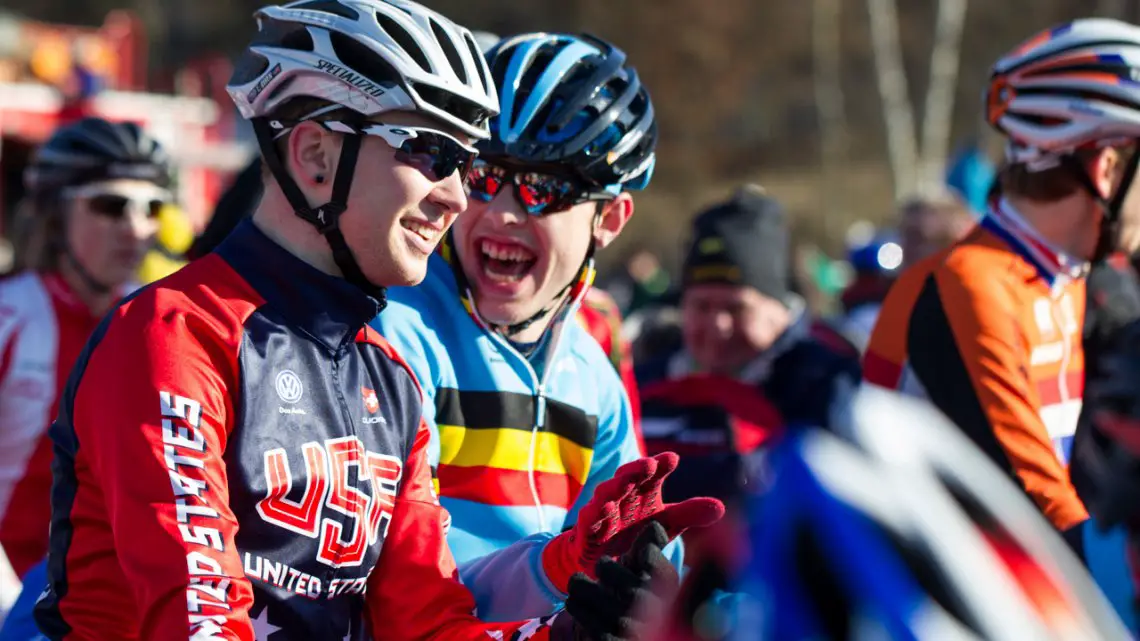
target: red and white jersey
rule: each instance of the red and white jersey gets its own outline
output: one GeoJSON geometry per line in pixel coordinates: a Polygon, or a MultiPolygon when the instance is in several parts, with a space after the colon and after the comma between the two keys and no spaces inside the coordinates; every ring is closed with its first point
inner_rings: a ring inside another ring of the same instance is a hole
{"type": "Polygon", "coordinates": [[[0,543],[16,574],[21,576],[47,553],[50,515],[51,465],[51,445],[46,430],[56,415],[57,403],[72,367],[99,321],[59,275],[24,272],[0,282],[0,543]]]}

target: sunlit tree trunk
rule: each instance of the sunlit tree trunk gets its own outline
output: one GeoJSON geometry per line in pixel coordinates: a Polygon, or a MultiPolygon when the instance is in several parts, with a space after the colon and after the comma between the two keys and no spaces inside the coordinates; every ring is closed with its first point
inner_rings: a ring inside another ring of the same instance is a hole
{"type": "MultiPolygon", "coordinates": [[[[814,90],[820,131],[822,180],[826,188],[819,190],[821,208],[824,213],[838,211],[843,207],[839,201],[845,191],[841,183],[846,173],[843,169],[847,154],[847,127],[844,95],[841,80],[842,75],[841,10],[841,0],[814,0],[813,16],[814,90]]],[[[831,220],[832,216],[826,216],[824,220],[831,220]]]]}
{"type": "Polygon", "coordinates": [[[921,144],[921,155],[923,171],[918,189],[922,194],[941,189],[944,183],[947,159],[951,142],[954,99],[956,93],[963,28],[967,9],[967,0],[940,0],[930,64],[930,77],[924,110],[921,144]]]}
{"type": "Polygon", "coordinates": [[[914,191],[918,155],[914,111],[908,93],[908,87],[898,38],[899,24],[894,0],[867,0],[876,74],[885,124],[889,159],[892,172],[896,200],[903,198],[914,191]]]}

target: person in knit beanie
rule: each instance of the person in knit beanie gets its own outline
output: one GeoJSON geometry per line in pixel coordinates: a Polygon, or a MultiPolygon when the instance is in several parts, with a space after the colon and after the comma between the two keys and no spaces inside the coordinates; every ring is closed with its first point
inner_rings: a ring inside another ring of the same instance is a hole
{"type": "Polygon", "coordinates": [[[779,203],[754,185],[739,189],[729,200],[706,209],[693,220],[691,238],[682,271],[682,306],[685,341],[698,369],[720,374],[735,374],[756,356],[774,344],[802,313],[802,301],[790,293],[789,234],[785,212],[779,203]]]}
{"type": "Polygon", "coordinates": [[[681,313],[683,348],[637,365],[642,402],[642,426],[648,452],[677,451],[683,462],[665,486],[666,496],[715,496],[729,503],[741,489],[744,456],[764,445],[771,436],[795,424],[828,425],[831,410],[860,378],[857,350],[835,330],[812,318],[800,297],[792,292],[790,274],[790,234],[784,206],[758,186],[745,185],[725,200],[702,210],[692,222],[682,270],[681,313]]]}

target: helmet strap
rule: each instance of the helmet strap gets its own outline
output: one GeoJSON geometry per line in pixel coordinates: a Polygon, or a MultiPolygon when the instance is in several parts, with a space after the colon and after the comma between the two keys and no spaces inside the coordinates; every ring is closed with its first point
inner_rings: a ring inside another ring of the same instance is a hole
{"type": "Polygon", "coordinates": [[[580,281],[584,273],[593,268],[593,261],[597,246],[595,235],[604,213],[604,203],[600,203],[591,222],[591,240],[584,258],[573,279],[564,286],[554,297],[551,303],[532,316],[520,322],[507,326],[495,326],[495,329],[507,337],[516,335],[549,315],[565,303],[565,298],[576,283],[580,281]]]}
{"type": "Polygon", "coordinates": [[[1092,260],[1097,263],[1116,251],[1120,232],[1120,220],[1122,207],[1140,166],[1140,139],[1136,139],[1137,148],[1132,153],[1124,168],[1120,184],[1110,199],[1106,199],[1100,192],[1086,169],[1074,155],[1063,156],[1061,162],[1074,176],[1103,211],[1103,215],[1092,260]]]}
{"type": "Polygon", "coordinates": [[[382,308],[386,305],[386,288],[371,283],[362,272],[339,226],[339,217],[347,208],[347,202],[362,141],[359,135],[345,134],[329,202],[315,209],[309,206],[308,200],[284,167],[274,141],[274,131],[265,118],[253,118],[251,122],[259,143],[264,161],[279,185],[297,216],[310,223],[324,236],[332,251],[334,260],[346,280],[377,300],[382,308]]]}

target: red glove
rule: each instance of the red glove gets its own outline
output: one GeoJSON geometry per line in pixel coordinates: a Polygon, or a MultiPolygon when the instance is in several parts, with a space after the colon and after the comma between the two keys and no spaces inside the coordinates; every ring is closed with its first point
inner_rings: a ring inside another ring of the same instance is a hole
{"type": "Polygon", "coordinates": [[[565,593],[571,576],[580,571],[596,579],[595,565],[603,554],[618,556],[626,552],[649,521],[654,520],[662,525],[670,541],[690,528],[712,525],[724,515],[725,509],[721,501],[711,498],[694,498],[675,504],[662,504],[661,491],[665,478],[676,469],[679,459],[675,453],[666,452],[656,456],[633,461],[620,467],[612,478],[598,485],[592,498],[581,510],[576,524],[550,541],[543,550],[542,561],[547,576],[558,589],[565,593]]]}

